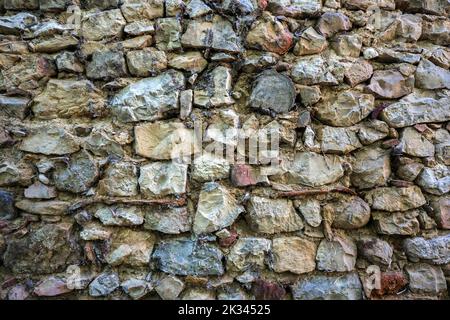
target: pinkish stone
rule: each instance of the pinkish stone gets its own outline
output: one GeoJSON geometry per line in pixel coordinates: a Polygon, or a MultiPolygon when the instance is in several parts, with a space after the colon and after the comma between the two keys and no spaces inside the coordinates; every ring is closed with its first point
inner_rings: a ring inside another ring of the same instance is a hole
{"type": "Polygon", "coordinates": [[[66,283],[63,279],[56,277],[50,277],[46,279],[45,279],[38,284],[34,289],[34,293],[38,296],[50,297],[57,296],[73,291],[67,287],[66,283]]]}
{"type": "Polygon", "coordinates": [[[9,290],[8,295],[8,300],[17,300],[22,301],[27,299],[29,295],[29,293],[25,285],[19,284],[9,290]]]}
{"type": "Polygon", "coordinates": [[[251,166],[244,164],[238,164],[233,167],[231,173],[231,180],[234,186],[239,187],[245,187],[255,185],[257,184],[257,179],[256,174],[254,170],[251,166]]]}

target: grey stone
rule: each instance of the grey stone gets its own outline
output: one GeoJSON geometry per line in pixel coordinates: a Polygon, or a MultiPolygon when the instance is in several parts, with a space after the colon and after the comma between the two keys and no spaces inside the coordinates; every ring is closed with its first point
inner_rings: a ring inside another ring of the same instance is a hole
{"type": "Polygon", "coordinates": [[[370,208],[368,204],[360,198],[356,196],[340,195],[332,199],[333,203],[326,205],[329,206],[334,215],[334,220],[332,226],[336,228],[343,229],[357,229],[365,226],[369,221],[371,216],[370,212],[370,208]]]}
{"type": "Polygon", "coordinates": [[[322,222],[321,209],[320,202],[315,199],[305,198],[307,199],[300,199],[294,201],[294,205],[301,213],[303,217],[308,224],[313,227],[318,227],[322,222]]]}
{"type": "Polygon", "coordinates": [[[139,207],[134,206],[118,205],[112,206],[102,206],[95,210],[94,216],[100,220],[103,225],[110,226],[133,226],[142,225],[144,222],[144,214],[143,210],[139,207]]]}
{"type": "Polygon", "coordinates": [[[144,228],[150,230],[158,231],[165,234],[179,234],[191,231],[192,219],[191,215],[186,207],[174,208],[169,207],[167,208],[156,208],[152,207],[145,210],[145,221],[144,228]]]}
{"type": "Polygon", "coordinates": [[[346,272],[354,270],[356,262],[357,252],[357,246],[351,238],[341,235],[336,235],[332,241],[322,240],[317,250],[317,254],[316,258],[318,270],[329,272],[346,272]]]}
{"type": "Polygon", "coordinates": [[[363,122],[359,124],[358,137],[360,141],[363,145],[369,145],[375,142],[383,139],[387,137],[389,133],[389,126],[385,122],[378,120],[369,120],[363,122]]]}
{"type": "Polygon", "coordinates": [[[440,67],[434,64],[428,60],[423,59],[420,63],[416,70],[415,76],[416,82],[416,87],[424,89],[430,89],[430,90],[443,88],[450,89],[450,71],[440,67]]]}
{"type": "Polygon", "coordinates": [[[151,121],[161,119],[167,112],[175,112],[178,108],[179,90],[184,89],[184,84],[185,80],[183,74],[176,71],[170,70],[156,77],[144,79],[128,86],[122,90],[112,99],[110,104],[114,115],[123,122],[151,121]]]}
{"type": "Polygon", "coordinates": [[[126,24],[126,22],[119,9],[114,9],[112,10],[96,12],[91,12],[85,15],[82,20],[81,32],[83,36],[88,40],[97,41],[109,38],[116,37],[120,37],[126,24]]]}
{"type": "Polygon", "coordinates": [[[404,188],[387,187],[374,189],[367,192],[365,196],[365,199],[374,210],[380,210],[392,212],[401,211],[405,211],[417,208],[422,206],[427,202],[418,186],[412,186],[404,188]]]}
{"type": "Polygon", "coordinates": [[[139,20],[152,20],[156,18],[164,16],[164,0],[124,0],[122,5],[121,10],[124,16],[128,22],[131,22],[139,20]]]}
{"type": "Polygon", "coordinates": [[[176,300],[183,290],[185,286],[182,280],[174,276],[168,276],[159,281],[159,282],[155,289],[159,296],[164,300],[176,300]]]}
{"type": "Polygon", "coordinates": [[[423,190],[429,193],[437,195],[444,195],[450,191],[450,171],[449,167],[441,164],[439,164],[432,168],[426,167],[422,170],[417,179],[416,182],[423,190]]]}
{"type": "Polygon", "coordinates": [[[104,273],[95,278],[89,286],[89,295],[95,297],[107,296],[112,293],[120,286],[120,282],[118,274],[113,272],[107,272],[109,273],[104,273]]]}
{"type": "Polygon", "coordinates": [[[54,187],[50,187],[45,185],[38,181],[24,190],[24,196],[29,199],[51,199],[56,198],[57,194],[56,190],[54,187]]]}
{"type": "Polygon", "coordinates": [[[373,211],[372,216],[374,223],[375,228],[379,234],[392,235],[414,235],[418,233],[420,229],[420,225],[418,219],[419,213],[416,209],[411,211],[401,212],[381,212],[373,211]]]}
{"type": "Polygon", "coordinates": [[[170,162],[155,162],[145,166],[142,166],[140,170],[139,183],[141,193],[146,197],[170,195],[171,194],[183,194],[186,192],[187,180],[187,165],[170,162]]]}
{"type": "Polygon", "coordinates": [[[126,62],[123,53],[115,51],[103,51],[99,52],[96,52],[93,54],[92,61],[87,64],[86,70],[86,74],[88,78],[96,80],[106,80],[119,78],[127,76],[127,71],[126,62]]]}
{"type": "Polygon", "coordinates": [[[414,293],[419,293],[438,294],[446,290],[447,288],[446,280],[442,269],[438,267],[420,263],[406,266],[406,271],[408,275],[409,279],[409,286],[410,290],[414,293]]]}
{"type": "Polygon", "coordinates": [[[221,275],[225,272],[222,263],[223,254],[215,246],[187,239],[175,239],[173,240],[160,241],[153,255],[153,259],[156,263],[158,269],[169,274],[180,275],[206,276],[209,275],[221,275]]]}
{"type": "Polygon", "coordinates": [[[318,0],[290,0],[286,1],[278,0],[268,0],[268,9],[272,12],[278,15],[283,15],[296,18],[303,17],[315,16],[321,12],[322,6],[322,1],[318,0]]]}
{"type": "Polygon", "coordinates": [[[404,249],[409,260],[415,262],[425,262],[440,265],[444,265],[450,263],[450,235],[443,235],[445,236],[434,237],[436,238],[427,239],[420,237],[405,239],[403,245],[404,249]]]}
{"type": "Polygon", "coordinates": [[[303,57],[296,60],[292,68],[291,72],[291,76],[294,82],[303,85],[337,85],[338,81],[332,72],[332,68],[321,55],[313,55],[311,56],[303,57]]]}
{"type": "Polygon", "coordinates": [[[390,266],[392,261],[393,249],[389,243],[383,240],[373,237],[365,236],[357,241],[358,254],[366,259],[370,262],[376,264],[381,264],[385,265],[390,266]]]}
{"type": "Polygon", "coordinates": [[[391,174],[390,156],[389,151],[376,147],[365,147],[354,154],[353,170],[350,177],[353,185],[362,189],[366,189],[386,185],[391,174]]]}
{"type": "Polygon", "coordinates": [[[121,162],[116,162],[108,166],[104,173],[102,178],[99,182],[98,187],[98,193],[104,195],[112,197],[118,197],[135,196],[138,194],[137,185],[138,187],[137,174],[137,169],[135,165],[131,163],[121,162]]]}
{"type": "Polygon", "coordinates": [[[244,271],[253,268],[263,269],[270,250],[271,250],[271,241],[263,238],[246,237],[244,238],[240,238],[232,248],[227,256],[227,269],[235,271],[244,271]]]}
{"type": "Polygon", "coordinates": [[[14,194],[8,191],[4,190],[0,190],[0,220],[7,220],[15,217],[16,213],[15,207],[14,204],[14,194]]]}
{"type": "Polygon", "coordinates": [[[79,144],[71,134],[61,128],[42,127],[34,131],[31,136],[26,137],[22,142],[19,148],[23,151],[33,153],[48,155],[60,155],[71,154],[78,151],[80,148],[79,144]]]}
{"type": "Polygon", "coordinates": [[[121,283],[121,287],[125,293],[129,295],[132,299],[137,300],[138,300],[142,298],[147,295],[151,288],[150,284],[146,281],[141,279],[131,278],[121,283]]]}
{"type": "Polygon", "coordinates": [[[2,95],[0,95],[0,115],[13,118],[17,118],[22,120],[26,117],[29,103],[31,99],[20,97],[13,97],[2,95]]]}
{"type": "Polygon", "coordinates": [[[32,26],[38,23],[38,18],[30,13],[24,12],[20,12],[15,15],[11,16],[4,16],[0,17],[0,32],[3,34],[9,34],[18,35],[28,29],[32,26]]]}
{"type": "Polygon", "coordinates": [[[159,50],[168,51],[176,50],[181,48],[181,39],[182,27],[180,21],[176,18],[163,18],[157,20],[156,24],[156,28],[155,37],[156,45],[159,50]]]}
{"type": "Polygon", "coordinates": [[[229,177],[230,173],[230,165],[228,161],[222,157],[218,157],[209,153],[205,153],[200,156],[195,158],[192,165],[192,171],[191,175],[193,179],[200,182],[215,181],[225,179],[229,177]]]}
{"type": "Polygon", "coordinates": [[[370,83],[367,87],[368,90],[376,95],[381,98],[390,99],[395,99],[400,98],[413,92],[414,86],[414,77],[406,77],[398,71],[394,70],[376,70],[373,75],[370,83]]]}
{"type": "Polygon", "coordinates": [[[404,129],[401,135],[401,140],[400,138],[401,143],[402,151],[407,154],[412,156],[419,157],[430,157],[434,156],[435,150],[434,146],[424,135],[420,133],[412,127],[409,127],[404,129]]]}
{"type": "Polygon", "coordinates": [[[340,128],[328,126],[319,126],[316,130],[316,136],[320,144],[322,152],[327,153],[342,154],[346,154],[351,152],[363,146],[362,145],[359,140],[356,133],[356,129],[348,128],[340,128]]]}
{"type": "Polygon", "coordinates": [[[356,273],[348,273],[350,274],[336,276],[316,275],[303,279],[296,283],[292,287],[292,291],[294,299],[299,300],[363,300],[363,289],[359,278],[356,273]]]}
{"type": "Polygon", "coordinates": [[[127,64],[130,72],[133,76],[142,77],[147,77],[158,73],[167,68],[167,61],[166,54],[162,51],[157,50],[154,48],[145,48],[142,50],[131,51],[127,53],[127,64]]]}
{"type": "Polygon", "coordinates": [[[194,89],[194,105],[205,108],[225,106],[234,104],[233,98],[231,97],[232,81],[231,69],[224,66],[217,66],[217,67],[208,72],[199,80],[194,89]]]}
{"type": "Polygon", "coordinates": [[[186,7],[186,12],[189,16],[192,20],[193,19],[212,13],[212,9],[201,0],[190,0],[186,7]]]}

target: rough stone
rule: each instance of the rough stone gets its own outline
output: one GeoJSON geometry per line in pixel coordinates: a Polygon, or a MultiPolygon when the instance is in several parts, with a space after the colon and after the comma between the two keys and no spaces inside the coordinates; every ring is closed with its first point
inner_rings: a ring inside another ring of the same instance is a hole
{"type": "Polygon", "coordinates": [[[333,49],[338,55],[348,57],[352,57],[356,58],[360,56],[362,45],[362,38],[357,35],[353,35],[339,35],[333,38],[331,45],[333,49]]]}
{"type": "Polygon", "coordinates": [[[175,300],[180,295],[183,290],[185,286],[183,282],[178,278],[174,276],[168,276],[161,280],[155,288],[156,291],[160,297],[164,300],[175,300]]]}
{"type": "Polygon", "coordinates": [[[217,66],[217,67],[208,72],[199,80],[194,89],[194,105],[205,108],[226,106],[229,105],[234,104],[234,100],[231,95],[232,81],[231,69],[224,66],[217,66]]]}
{"type": "Polygon", "coordinates": [[[170,162],[155,162],[148,165],[141,167],[139,179],[140,192],[146,197],[170,195],[171,194],[183,194],[186,192],[187,180],[187,165],[170,162]]]}
{"type": "Polygon", "coordinates": [[[252,196],[248,205],[246,219],[253,230],[259,233],[275,234],[281,232],[291,232],[303,229],[303,224],[302,220],[295,210],[291,201],[282,199],[274,200],[257,196],[252,196]]]}
{"type": "Polygon", "coordinates": [[[353,185],[359,187],[357,188],[366,189],[386,185],[391,174],[390,155],[388,151],[375,147],[365,147],[354,154],[353,170],[351,176],[351,181],[353,185]]]}
{"type": "Polygon", "coordinates": [[[127,71],[126,62],[123,53],[115,51],[102,51],[100,52],[96,52],[93,54],[92,61],[86,65],[86,76],[91,79],[98,80],[102,80],[114,79],[127,76],[127,71]]]}
{"type": "Polygon", "coordinates": [[[230,252],[227,256],[227,269],[238,271],[243,271],[247,270],[251,268],[258,268],[260,269],[264,268],[265,262],[271,248],[271,241],[267,239],[262,238],[246,237],[238,240],[235,245],[231,248],[230,252]]]}
{"type": "Polygon", "coordinates": [[[416,70],[415,76],[416,82],[416,87],[424,89],[441,89],[443,88],[450,89],[450,71],[440,67],[427,60],[423,59],[420,63],[416,70]]]}
{"type": "Polygon", "coordinates": [[[190,51],[178,54],[173,54],[169,55],[168,60],[168,65],[173,68],[182,70],[187,71],[193,73],[199,73],[203,71],[207,67],[208,63],[201,53],[196,51],[190,51]]]}
{"type": "Polygon", "coordinates": [[[162,233],[169,234],[179,234],[191,231],[192,218],[187,208],[186,207],[174,208],[148,208],[145,212],[145,222],[144,227],[145,229],[158,231],[162,233]]]}
{"type": "Polygon", "coordinates": [[[445,235],[443,236],[427,239],[420,237],[405,239],[403,245],[406,254],[409,260],[415,262],[424,262],[441,265],[446,264],[450,262],[450,235],[445,235]]]}
{"type": "Polygon", "coordinates": [[[318,227],[322,223],[322,219],[320,201],[313,199],[308,198],[304,199],[294,200],[294,205],[301,213],[303,217],[308,224],[313,227],[318,227]]]}
{"type": "Polygon", "coordinates": [[[309,27],[301,34],[299,39],[294,48],[293,53],[299,56],[316,54],[320,53],[326,49],[328,45],[326,38],[321,35],[313,28],[309,27]]]}
{"type": "Polygon", "coordinates": [[[120,286],[120,282],[118,274],[113,272],[108,272],[102,274],[95,278],[89,286],[89,295],[95,297],[107,296],[112,293],[120,286]]]}
{"type": "Polygon", "coordinates": [[[34,131],[32,135],[23,139],[19,149],[26,152],[48,155],[60,155],[71,154],[79,150],[79,145],[73,136],[62,128],[49,128],[43,127],[34,131]]]}
{"type": "Polygon", "coordinates": [[[14,194],[5,190],[0,190],[0,220],[7,220],[13,218],[16,214],[16,212],[14,204],[14,194]]]}
{"type": "Polygon", "coordinates": [[[282,238],[277,238],[273,240],[272,250],[273,254],[273,268],[275,272],[291,272],[297,274],[301,274],[314,271],[316,266],[315,260],[316,252],[316,247],[315,243],[308,240],[297,237],[286,237],[282,238]]]}
{"type": "Polygon", "coordinates": [[[33,290],[34,294],[40,297],[50,297],[59,296],[73,291],[67,287],[67,283],[62,278],[56,277],[49,277],[39,282],[33,290]]]}
{"type": "Polygon", "coordinates": [[[97,41],[113,37],[120,37],[126,24],[126,22],[119,9],[114,9],[112,10],[96,12],[89,13],[84,16],[82,20],[81,32],[83,37],[89,40],[97,41]]]}
{"type": "Polygon", "coordinates": [[[29,99],[20,97],[11,97],[3,95],[0,95],[0,115],[8,117],[22,119],[22,120],[26,117],[29,103],[30,101],[29,99]]]}
{"type": "Polygon", "coordinates": [[[172,240],[160,241],[153,255],[153,260],[155,260],[157,267],[162,271],[170,274],[177,275],[207,276],[208,275],[222,275],[224,272],[222,261],[223,255],[219,249],[209,244],[203,244],[196,241],[185,239],[176,239],[172,240]]]}
{"type": "Polygon", "coordinates": [[[354,87],[359,84],[368,80],[372,77],[373,69],[372,65],[368,62],[362,59],[360,59],[345,69],[345,80],[350,86],[354,87]]]}
{"type": "Polygon", "coordinates": [[[180,21],[176,18],[162,18],[157,20],[156,27],[155,37],[156,45],[159,50],[168,51],[176,50],[181,48],[181,39],[182,27],[180,21]]]}
{"type": "Polygon", "coordinates": [[[134,206],[118,205],[113,206],[102,206],[95,211],[94,216],[100,220],[103,225],[110,226],[133,226],[142,225],[144,222],[144,214],[142,209],[134,206]]]}
{"type": "Polygon", "coordinates": [[[56,200],[35,202],[31,200],[25,199],[26,200],[17,201],[15,204],[16,207],[23,211],[34,214],[41,215],[63,215],[67,213],[67,210],[71,204],[68,202],[56,200]]]}
{"type": "Polygon", "coordinates": [[[144,1],[136,0],[124,0],[123,4],[120,8],[127,22],[131,22],[139,20],[152,20],[156,18],[164,16],[164,0],[142,0],[144,1]]]}
{"type": "Polygon", "coordinates": [[[125,293],[129,295],[133,300],[138,300],[146,296],[150,290],[150,285],[147,281],[139,279],[132,278],[125,281],[121,283],[121,287],[125,293]]]}
{"type": "Polygon", "coordinates": [[[11,16],[2,16],[0,19],[0,32],[3,34],[7,34],[18,35],[25,31],[32,26],[38,23],[37,17],[29,13],[25,12],[20,12],[16,14],[11,16]]]}
{"type": "Polygon", "coordinates": [[[222,157],[218,157],[209,153],[205,153],[200,156],[195,158],[192,165],[192,170],[191,175],[192,179],[200,182],[215,181],[225,179],[229,177],[230,169],[230,165],[228,161],[222,157]]]}
{"type": "Polygon", "coordinates": [[[291,71],[291,77],[294,82],[303,85],[337,85],[338,81],[332,72],[332,68],[330,67],[322,56],[318,55],[310,55],[312,56],[302,57],[297,59],[294,64],[291,71]]]}
{"type": "Polygon", "coordinates": [[[369,120],[363,122],[359,124],[358,137],[360,141],[363,145],[369,145],[377,141],[381,140],[385,138],[389,135],[390,129],[388,125],[384,122],[379,120],[369,120]]]}
{"type": "Polygon", "coordinates": [[[357,252],[357,248],[353,240],[345,236],[337,235],[332,241],[322,240],[317,250],[317,254],[316,258],[318,270],[329,272],[346,272],[354,270],[356,262],[357,252]]]}
{"type": "Polygon", "coordinates": [[[37,181],[32,185],[24,190],[24,196],[29,199],[51,199],[56,198],[57,194],[56,190],[54,187],[50,187],[45,185],[38,181],[37,181]]]}
{"type": "Polygon", "coordinates": [[[406,77],[398,71],[394,70],[378,70],[373,73],[373,75],[370,83],[367,87],[368,90],[376,95],[381,98],[391,99],[395,99],[400,98],[413,92],[414,86],[414,77],[406,77]]]}
{"type": "Polygon", "coordinates": [[[410,186],[412,187],[403,188],[387,187],[374,189],[367,192],[365,196],[366,201],[368,202],[372,209],[377,210],[390,211],[388,212],[405,211],[420,207],[426,203],[426,200],[423,195],[420,189],[416,186],[410,186]]]}
{"type": "Polygon", "coordinates": [[[418,233],[420,229],[420,225],[418,219],[419,213],[416,209],[411,211],[401,212],[395,212],[389,213],[372,211],[372,217],[374,221],[374,226],[378,233],[388,235],[400,235],[404,236],[409,235],[414,235],[418,233]]]}
{"type": "Polygon", "coordinates": [[[98,187],[98,193],[101,194],[113,197],[130,196],[135,196],[138,194],[137,187],[138,184],[137,179],[137,169],[135,165],[131,163],[116,162],[107,167],[104,173],[102,178],[99,182],[98,187]]]}
{"type": "Polygon", "coordinates": [[[328,38],[339,32],[343,31],[347,31],[352,28],[352,24],[349,18],[344,14],[340,12],[326,12],[321,16],[317,25],[317,30],[323,35],[328,38]]]}
{"type": "Polygon", "coordinates": [[[409,265],[405,268],[409,278],[409,288],[412,292],[417,293],[422,293],[437,294],[442,292],[446,290],[447,286],[444,274],[441,268],[425,264],[415,264],[413,265],[409,265]]]}
{"type": "Polygon", "coordinates": [[[303,17],[316,16],[321,11],[322,7],[322,2],[318,0],[290,0],[286,1],[278,0],[268,0],[267,2],[268,8],[270,11],[278,15],[282,15],[290,17],[297,17],[295,18],[303,17]]]}
{"type": "Polygon", "coordinates": [[[123,265],[135,267],[146,266],[149,264],[155,241],[155,236],[151,233],[147,231],[135,231],[128,229],[123,229],[113,234],[111,246],[107,255],[106,258],[107,263],[113,266],[123,265]]]}
{"type": "Polygon", "coordinates": [[[316,136],[320,144],[322,152],[327,153],[342,154],[346,154],[351,152],[361,147],[362,146],[356,134],[356,130],[352,129],[344,128],[339,128],[328,126],[319,126],[316,131],[316,136]]]}
{"type": "Polygon", "coordinates": [[[370,213],[370,208],[368,204],[359,197],[355,196],[340,195],[334,198],[332,204],[326,205],[329,206],[334,215],[334,220],[332,226],[336,228],[345,229],[357,229],[365,226],[369,221],[371,216],[370,213]]]}
{"type": "Polygon", "coordinates": [[[392,261],[393,249],[389,243],[383,240],[379,239],[375,237],[363,237],[357,241],[358,254],[366,259],[370,262],[376,264],[380,264],[390,266],[392,261]]]}

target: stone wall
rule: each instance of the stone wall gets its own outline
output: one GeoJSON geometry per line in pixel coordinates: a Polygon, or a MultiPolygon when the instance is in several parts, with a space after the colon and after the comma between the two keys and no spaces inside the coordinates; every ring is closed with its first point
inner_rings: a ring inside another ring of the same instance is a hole
{"type": "Polygon", "coordinates": [[[447,298],[450,275],[450,124],[450,3],[446,0],[84,0],[0,0],[0,299],[72,298],[85,299],[438,299],[447,298]],[[276,164],[268,165],[276,150],[269,150],[252,162],[241,142],[251,143],[262,131],[280,139],[276,164]],[[226,145],[236,163],[207,150],[210,146],[226,145]],[[194,161],[174,161],[174,154],[194,161]]]}

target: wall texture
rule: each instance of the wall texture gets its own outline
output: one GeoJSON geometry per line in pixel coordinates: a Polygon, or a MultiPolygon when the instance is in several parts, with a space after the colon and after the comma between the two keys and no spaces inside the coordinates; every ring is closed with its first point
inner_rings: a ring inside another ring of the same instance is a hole
{"type": "Polygon", "coordinates": [[[0,299],[72,298],[77,299],[437,299],[447,298],[450,275],[450,132],[450,1],[444,0],[100,0],[0,0],[0,299]],[[280,137],[276,167],[266,162],[276,150],[261,153],[256,164],[243,147],[264,132],[280,137]],[[226,145],[232,157],[247,161],[234,162],[202,149],[226,145]],[[195,159],[188,164],[171,160],[176,155],[195,159]]]}

